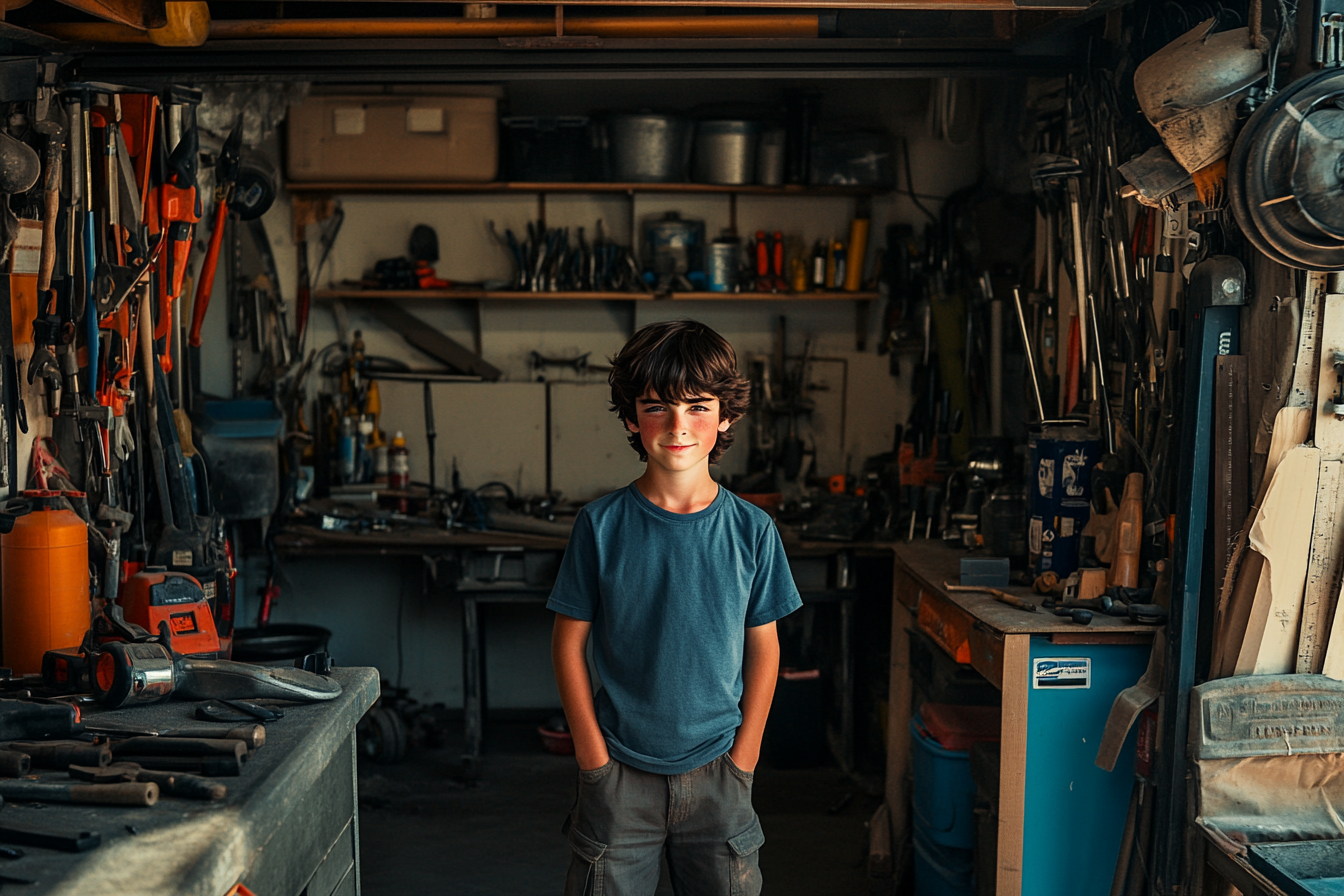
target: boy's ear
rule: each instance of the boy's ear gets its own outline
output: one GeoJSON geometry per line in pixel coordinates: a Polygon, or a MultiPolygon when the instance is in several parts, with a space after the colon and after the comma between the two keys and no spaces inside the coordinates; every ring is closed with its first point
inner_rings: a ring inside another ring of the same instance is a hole
{"type": "Polygon", "coordinates": [[[639,433],[639,428],[637,424],[629,420],[624,420],[623,423],[628,432],[635,433],[639,433]]]}
{"type": "Polygon", "coordinates": [[[731,425],[736,422],[736,420],[741,418],[735,417],[722,418],[719,424],[717,432],[726,432],[731,425]]]}

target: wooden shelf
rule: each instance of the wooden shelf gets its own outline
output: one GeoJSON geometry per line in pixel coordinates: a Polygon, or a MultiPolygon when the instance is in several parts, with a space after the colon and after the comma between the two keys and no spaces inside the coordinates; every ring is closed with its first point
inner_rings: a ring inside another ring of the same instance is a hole
{"type": "Polygon", "coordinates": [[[687,301],[868,301],[881,297],[877,292],[760,293],[676,292],[663,296],[647,293],[601,292],[580,292],[487,291],[475,289],[433,290],[377,290],[337,289],[314,291],[312,298],[317,301],[381,299],[398,300],[472,300],[603,301],[639,301],[658,300],[687,301]]]}
{"type": "Polygon", "coordinates": [[[892,188],[883,186],[725,185],[693,183],[571,183],[495,182],[473,183],[411,182],[315,181],[286,183],[286,191],[296,195],[327,194],[454,194],[643,193],[738,194],[805,197],[810,196],[862,196],[888,192],[892,188]]]}

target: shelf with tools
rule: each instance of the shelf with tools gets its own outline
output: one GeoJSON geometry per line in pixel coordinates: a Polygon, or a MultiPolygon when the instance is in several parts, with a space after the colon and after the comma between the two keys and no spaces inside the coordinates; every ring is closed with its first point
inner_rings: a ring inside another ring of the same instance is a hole
{"type": "Polygon", "coordinates": [[[813,196],[869,196],[890,191],[891,187],[872,185],[727,185],[700,183],[532,182],[401,182],[324,181],[320,182],[288,182],[285,189],[293,196],[350,194],[514,194],[579,193],[678,193],[767,195],[796,197],[813,196]]]}
{"type": "Polygon", "coordinates": [[[838,291],[797,293],[785,292],[678,292],[663,294],[640,292],[569,291],[493,291],[477,289],[425,289],[421,290],[336,289],[313,291],[313,301],[384,300],[475,300],[602,301],[870,301],[881,297],[879,292],[852,292],[838,291]]]}

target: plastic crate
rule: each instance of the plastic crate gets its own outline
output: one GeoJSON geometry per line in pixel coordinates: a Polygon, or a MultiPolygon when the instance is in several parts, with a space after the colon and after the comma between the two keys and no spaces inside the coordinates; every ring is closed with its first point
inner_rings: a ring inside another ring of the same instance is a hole
{"type": "Polygon", "coordinates": [[[971,774],[969,753],[944,749],[929,734],[918,715],[909,722],[912,745],[914,827],[917,833],[922,833],[931,841],[940,845],[967,850],[973,849],[975,839],[974,807],[975,787],[971,774]]]}

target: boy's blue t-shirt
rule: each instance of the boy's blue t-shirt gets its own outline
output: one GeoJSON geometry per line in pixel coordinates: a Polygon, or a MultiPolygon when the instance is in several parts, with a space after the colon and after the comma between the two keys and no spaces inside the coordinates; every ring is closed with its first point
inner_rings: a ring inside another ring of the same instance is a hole
{"type": "Polygon", "coordinates": [[[547,608],[592,624],[593,659],[602,686],[595,697],[597,719],[611,754],[620,762],[657,774],[681,774],[705,764],[730,749],[739,724],[745,629],[775,621],[802,606],[777,531],[768,514],[721,488],[711,506],[690,515],[670,512],[650,502],[633,483],[584,507],[578,515],[547,608]]]}

